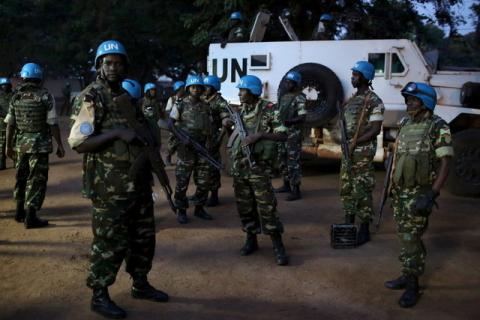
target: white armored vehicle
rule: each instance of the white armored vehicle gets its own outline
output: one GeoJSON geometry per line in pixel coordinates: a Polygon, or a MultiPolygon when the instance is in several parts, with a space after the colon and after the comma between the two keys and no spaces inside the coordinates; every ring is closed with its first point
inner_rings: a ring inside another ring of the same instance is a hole
{"type": "Polygon", "coordinates": [[[400,89],[411,81],[428,83],[435,88],[438,96],[438,102],[435,112],[449,123],[454,134],[455,156],[448,184],[450,190],[458,194],[469,195],[480,195],[480,70],[436,70],[436,67],[428,63],[415,43],[404,39],[383,40],[298,41],[278,42],[232,43],[222,49],[219,44],[211,44],[209,49],[208,64],[209,73],[218,76],[222,82],[222,94],[231,104],[238,104],[238,91],[235,87],[242,75],[249,74],[256,75],[263,81],[264,89],[263,98],[276,102],[283,89],[283,78],[290,71],[295,70],[301,74],[303,91],[307,97],[308,114],[307,118],[308,126],[303,147],[304,157],[340,158],[339,134],[335,121],[337,103],[342,103],[354,93],[354,88],[350,85],[351,73],[350,69],[358,60],[367,60],[375,66],[375,77],[373,81],[373,88],[383,101],[386,109],[382,133],[378,137],[379,143],[375,161],[383,161],[389,144],[393,142],[398,131],[397,124],[405,114],[404,100],[400,93],[400,89]]]}

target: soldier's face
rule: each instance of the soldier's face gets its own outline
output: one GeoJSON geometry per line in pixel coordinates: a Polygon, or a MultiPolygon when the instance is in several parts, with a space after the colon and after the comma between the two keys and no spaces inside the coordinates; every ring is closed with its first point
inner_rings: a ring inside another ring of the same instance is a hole
{"type": "Polygon", "coordinates": [[[119,55],[106,55],[102,60],[101,68],[101,72],[103,76],[109,82],[113,83],[122,81],[124,77],[126,69],[125,64],[124,58],[119,55]]]}
{"type": "Polygon", "coordinates": [[[415,117],[420,113],[426,109],[423,107],[423,103],[419,98],[412,96],[407,96],[405,100],[407,107],[407,112],[409,116],[413,119],[415,117]]]}
{"type": "Polygon", "coordinates": [[[156,90],[157,89],[151,89],[147,91],[147,95],[150,97],[155,97],[157,93],[156,90]]]}
{"type": "Polygon", "coordinates": [[[252,103],[254,99],[254,97],[250,92],[248,89],[245,89],[241,88],[240,90],[239,88],[239,98],[241,103],[252,103]]]}
{"type": "Polygon", "coordinates": [[[189,95],[195,98],[200,98],[204,90],[202,86],[196,85],[191,85],[193,86],[189,86],[189,95]]]}
{"type": "Polygon", "coordinates": [[[291,91],[295,89],[296,85],[296,83],[294,81],[290,80],[286,80],[286,84],[285,87],[287,91],[291,91]]]}
{"type": "Polygon", "coordinates": [[[177,91],[176,95],[179,97],[181,97],[185,96],[185,89],[186,88],[182,87],[177,91]]]}
{"type": "Polygon", "coordinates": [[[358,88],[362,82],[363,76],[360,72],[354,71],[352,71],[351,83],[354,88],[358,88]]]}

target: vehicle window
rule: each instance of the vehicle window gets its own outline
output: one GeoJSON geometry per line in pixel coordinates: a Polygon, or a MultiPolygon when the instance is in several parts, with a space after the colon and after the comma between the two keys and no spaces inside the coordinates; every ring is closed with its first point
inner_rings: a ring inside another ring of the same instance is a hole
{"type": "Polygon", "coordinates": [[[392,56],[392,72],[393,74],[398,73],[403,73],[405,70],[405,68],[402,63],[400,59],[396,53],[393,53],[392,56]]]}
{"type": "Polygon", "coordinates": [[[375,68],[375,74],[382,74],[384,73],[385,63],[385,53],[369,53],[368,60],[375,68]]]}

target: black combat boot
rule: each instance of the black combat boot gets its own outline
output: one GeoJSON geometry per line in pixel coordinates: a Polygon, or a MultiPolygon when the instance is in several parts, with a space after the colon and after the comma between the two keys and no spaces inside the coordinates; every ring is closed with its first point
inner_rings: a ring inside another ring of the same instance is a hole
{"type": "Polygon", "coordinates": [[[286,201],[293,201],[298,200],[302,198],[300,190],[299,185],[294,185],[290,194],[286,199],[286,201]]]}
{"type": "Polygon", "coordinates": [[[207,220],[211,220],[214,218],[204,210],[203,206],[199,205],[196,205],[195,208],[194,215],[199,218],[202,219],[207,220]]]}
{"type": "Polygon", "coordinates": [[[248,233],[247,231],[246,236],[246,238],[244,246],[241,248],[240,252],[241,256],[246,256],[251,254],[257,250],[258,250],[258,246],[257,235],[252,233],[248,233]]]}
{"type": "Polygon", "coordinates": [[[420,297],[420,295],[418,283],[418,277],[414,275],[408,275],[407,278],[406,289],[404,293],[402,295],[399,301],[399,305],[404,308],[407,308],[415,306],[418,301],[420,297]]]}
{"type": "Polygon", "coordinates": [[[407,276],[404,274],[401,275],[401,276],[396,279],[384,282],[384,286],[387,288],[394,290],[405,289],[407,284],[407,276]]]}
{"type": "Polygon", "coordinates": [[[18,222],[24,222],[26,216],[26,212],[24,208],[24,202],[22,201],[17,201],[17,205],[14,219],[18,222]]]}
{"type": "Polygon", "coordinates": [[[121,319],[126,317],[126,311],[119,307],[110,299],[109,294],[107,288],[98,288],[93,290],[93,294],[91,302],[91,310],[100,314],[105,317],[115,319],[121,319]]]}
{"type": "Polygon", "coordinates": [[[36,228],[40,228],[48,226],[48,222],[49,221],[38,218],[36,214],[36,210],[34,208],[30,207],[25,218],[24,224],[26,229],[36,228]]]}
{"type": "Polygon", "coordinates": [[[369,223],[368,222],[366,223],[361,223],[357,238],[357,245],[359,246],[366,243],[366,242],[370,241],[369,223]]]}
{"type": "Polygon", "coordinates": [[[178,209],[177,212],[177,219],[178,223],[183,224],[184,224],[188,223],[188,219],[186,213],[186,209],[178,209]]]}
{"type": "Polygon", "coordinates": [[[277,265],[284,266],[288,264],[288,257],[286,254],[285,248],[282,241],[282,237],[281,234],[277,233],[271,235],[274,253],[276,258],[277,265]]]}
{"type": "Polygon", "coordinates": [[[276,193],[284,193],[291,192],[291,188],[289,180],[285,179],[284,178],[283,183],[284,183],[282,187],[278,188],[275,188],[274,191],[276,193]]]}
{"type": "Polygon", "coordinates": [[[218,205],[219,204],[218,193],[218,189],[216,190],[211,191],[211,194],[209,199],[206,205],[208,207],[214,207],[218,205]]]}
{"type": "Polygon", "coordinates": [[[162,291],[155,289],[148,281],[146,276],[139,277],[135,277],[133,281],[131,292],[132,297],[139,299],[144,299],[153,301],[158,302],[168,302],[169,298],[168,294],[162,291]]]}
{"type": "Polygon", "coordinates": [[[354,224],[355,222],[355,215],[346,215],[345,218],[345,224],[354,224]]]}

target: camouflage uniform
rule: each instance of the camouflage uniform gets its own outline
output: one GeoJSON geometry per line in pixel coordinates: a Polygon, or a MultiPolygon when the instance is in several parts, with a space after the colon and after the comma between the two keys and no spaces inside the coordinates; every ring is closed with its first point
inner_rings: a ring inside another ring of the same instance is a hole
{"type": "Polygon", "coordinates": [[[246,29],[243,25],[239,25],[231,28],[228,35],[227,42],[243,42],[247,41],[247,37],[248,33],[246,29]]]}
{"type": "Polygon", "coordinates": [[[18,203],[24,203],[25,207],[40,210],[44,200],[46,191],[49,167],[48,162],[49,153],[53,151],[52,144],[52,137],[50,129],[50,125],[54,125],[58,122],[55,107],[55,101],[52,95],[45,89],[36,84],[27,82],[17,86],[16,90],[11,99],[8,113],[5,122],[15,128],[15,140],[13,150],[16,154],[16,183],[14,191],[14,197],[18,203]]]}
{"type": "Polygon", "coordinates": [[[6,124],[3,122],[8,112],[10,100],[12,95],[11,93],[7,93],[0,89],[0,170],[4,169],[6,165],[6,124]]]}
{"type": "MultiPolygon", "coordinates": [[[[302,124],[288,127],[287,136],[287,141],[283,143],[279,143],[279,162],[281,174],[283,175],[284,179],[289,181],[291,186],[296,186],[301,184],[301,169],[300,160],[302,141],[302,124]]],[[[282,122],[304,115],[307,113],[305,108],[306,98],[304,94],[286,93],[280,99],[278,103],[278,109],[279,117],[282,122]]]]}
{"type": "MultiPolygon", "coordinates": [[[[220,151],[221,141],[224,135],[222,120],[230,116],[229,115],[227,107],[228,103],[219,93],[215,93],[210,99],[206,100],[209,104],[212,117],[212,128],[213,132],[211,140],[212,141],[211,145],[209,149],[210,154],[218,161],[221,162],[221,158],[220,151]]],[[[221,186],[221,175],[220,170],[211,165],[210,168],[210,186],[209,190],[214,191],[218,190],[221,186]]]]}
{"type": "MultiPolygon", "coordinates": [[[[352,153],[350,166],[353,177],[349,177],[348,170],[348,165],[344,156],[342,159],[340,175],[340,194],[346,216],[358,216],[362,223],[369,223],[372,218],[373,214],[372,194],[375,183],[373,160],[376,151],[377,143],[377,138],[373,137],[371,141],[358,143],[352,153]]],[[[367,107],[363,121],[360,125],[359,137],[364,132],[369,129],[371,122],[378,121],[383,121],[384,106],[382,100],[373,92],[369,90],[364,93],[356,95],[349,99],[344,109],[347,131],[347,135],[349,142],[353,139],[360,117],[364,105],[367,107]],[[365,98],[369,101],[365,104],[365,98]]]]}
{"type": "Polygon", "coordinates": [[[156,97],[152,98],[147,96],[145,96],[142,101],[141,107],[144,116],[148,122],[150,127],[154,130],[157,141],[161,141],[161,131],[157,123],[159,119],[164,117],[164,113],[162,104],[156,97]]]}
{"type": "Polygon", "coordinates": [[[428,225],[428,216],[431,212],[426,212],[420,216],[414,212],[413,205],[416,199],[427,191],[432,189],[432,185],[435,180],[440,158],[447,156],[453,156],[453,150],[450,130],[445,121],[436,115],[431,115],[417,122],[408,119],[401,127],[398,138],[392,177],[392,196],[394,215],[394,219],[397,225],[397,232],[401,245],[401,252],[399,258],[402,264],[402,270],[404,274],[418,276],[424,273],[426,250],[421,238],[428,225]]]}
{"type": "MultiPolygon", "coordinates": [[[[204,206],[208,196],[209,186],[210,164],[203,158],[190,146],[179,143],[177,153],[177,161],[175,173],[177,183],[175,191],[175,204],[178,209],[184,209],[188,208],[188,201],[186,193],[192,172],[194,176],[194,181],[197,188],[192,202],[196,206],[204,206]]],[[[203,146],[207,146],[211,138],[211,117],[208,104],[201,100],[194,105],[189,96],[184,99],[179,101],[173,106],[170,117],[177,121],[175,125],[187,132],[191,138],[203,146]]]]}
{"type": "MultiPolygon", "coordinates": [[[[269,140],[259,140],[255,145],[253,149],[253,156],[257,164],[250,169],[247,159],[243,156],[240,139],[238,139],[229,142],[230,148],[230,152],[233,162],[232,172],[233,176],[233,184],[237,207],[241,222],[243,231],[252,234],[262,233],[271,235],[283,233],[283,226],[276,213],[276,208],[277,202],[273,190],[271,182],[272,168],[272,164],[275,160],[276,155],[277,143],[269,140]]],[[[286,133],[287,129],[280,121],[272,103],[264,100],[260,100],[256,105],[243,104],[241,114],[244,123],[249,135],[259,132],[274,133],[286,133]]]]}
{"type": "MultiPolygon", "coordinates": [[[[151,268],[155,245],[155,229],[151,183],[153,178],[149,171],[138,172],[133,178],[128,170],[141,152],[140,147],[118,139],[99,152],[84,153],[83,166],[83,195],[91,199],[93,207],[92,227],[94,236],[91,250],[90,267],[87,284],[91,288],[102,288],[112,285],[123,260],[126,260],[126,270],[134,279],[147,275],[151,268]]],[[[104,133],[116,128],[129,128],[128,121],[118,105],[114,100],[114,95],[104,80],[98,79],[88,86],[75,100],[72,118],[72,126],[68,142],[73,149],[79,146],[92,134],[104,133]]],[[[131,110],[141,117],[140,111],[132,106],[131,110]]]]}

